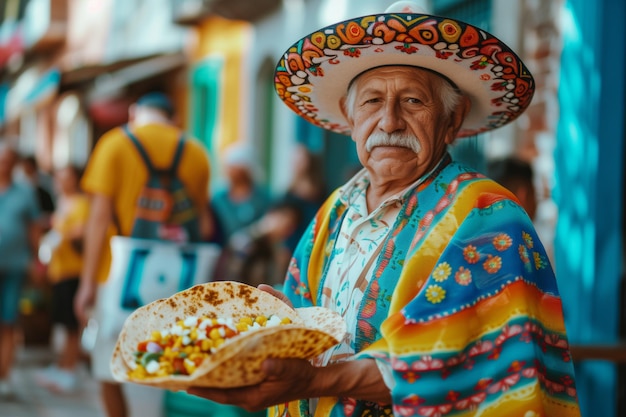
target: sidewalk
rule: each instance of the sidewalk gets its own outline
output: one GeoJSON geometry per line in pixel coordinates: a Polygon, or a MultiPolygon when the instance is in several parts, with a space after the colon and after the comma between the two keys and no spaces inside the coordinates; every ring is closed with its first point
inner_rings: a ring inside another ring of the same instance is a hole
{"type": "MultiPolygon", "coordinates": [[[[80,374],[81,381],[79,389],[75,393],[64,395],[54,394],[45,389],[38,386],[35,382],[35,372],[39,369],[46,367],[52,362],[52,354],[50,349],[40,347],[23,349],[19,352],[11,378],[15,391],[15,396],[7,400],[0,399],[0,417],[104,417],[99,400],[98,385],[89,375],[86,369],[81,369],[80,374]]],[[[162,391],[140,386],[128,385],[125,389],[130,403],[131,417],[162,417],[162,391]]]]}

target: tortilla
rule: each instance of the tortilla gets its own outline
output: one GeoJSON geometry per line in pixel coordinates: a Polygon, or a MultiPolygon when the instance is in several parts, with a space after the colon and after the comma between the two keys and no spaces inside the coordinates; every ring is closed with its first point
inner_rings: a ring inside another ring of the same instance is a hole
{"type": "Polygon", "coordinates": [[[312,359],[341,341],[346,333],[346,325],[339,314],[322,307],[311,307],[294,309],[270,294],[243,283],[222,281],[198,285],[165,299],[158,300],[136,310],[128,317],[120,334],[111,361],[111,368],[114,378],[121,382],[130,382],[173,390],[179,390],[194,386],[230,388],[257,384],[264,379],[261,369],[262,362],[268,358],[293,358],[312,359]],[[291,324],[261,328],[235,336],[206,358],[191,375],[172,375],[165,377],[152,377],[144,379],[136,379],[128,377],[128,371],[136,367],[133,354],[139,342],[149,339],[152,331],[162,329],[189,316],[206,316],[210,318],[231,318],[236,321],[242,317],[274,315],[291,320],[291,324]]]}

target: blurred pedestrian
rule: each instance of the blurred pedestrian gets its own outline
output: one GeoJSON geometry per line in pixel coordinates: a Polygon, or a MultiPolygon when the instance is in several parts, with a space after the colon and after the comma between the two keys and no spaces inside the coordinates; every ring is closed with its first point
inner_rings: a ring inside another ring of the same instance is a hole
{"type": "MultiPolygon", "coordinates": [[[[41,230],[42,234],[50,230],[51,224],[51,218],[56,206],[49,175],[41,171],[35,155],[22,155],[19,160],[18,165],[18,172],[19,178],[33,187],[35,191],[41,214],[40,219],[41,230]]],[[[46,268],[35,256],[35,261],[30,271],[31,276],[26,291],[34,295],[39,299],[44,300],[50,299],[51,291],[46,275],[46,268]]],[[[42,326],[34,326],[24,322],[25,340],[38,340],[35,334],[42,333],[42,326]]],[[[34,317],[25,317],[25,319],[31,319],[41,313],[38,311],[33,311],[34,317]]],[[[48,333],[49,323],[46,323],[46,334],[48,333]]],[[[42,310],[45,312],[47,305],[42,310]]]]}
{"type": "Polygon", "coordinates": [[[50,220],[55,208],[55,203],[53,195],[44,182],[44,176],[40,170],[39,165],[34,155],[29,155],[27,156],[23,156],[20,160],[20,166],[25,180],[35,188],[37,198],[42,215],[41,222],[45,232],[50,228],[50,220]]]}
{"type": "MultiPolygon", "coordinates": [[[[111,261],[109,239],[112,234],[131,236],[138,199],[149,177],[149,169],[125,128],[114,128],[100,138],[89,161],[81,183],[82,187],[90,196],[90,214],[88,218],[84,252],[84,261],[79,288],[74,304],[78,320],[85,325],[89,315],[90,306],[94,306],[94,315],[98,315],[104,300],[97,296],[99,284],[103,284],[106,280],[111,261]]],[[[155,169],[164,170],[172,164],[182,132],[173,123],[174,109],[169,99],[163,93],[150,93],[143,96],[130,108],[128,129],[138,142],[155,169]]],[[[202,238],[208,240],[210,232],[208,208],[209,170],[208,157],[202,145],[196,140],[187,139],[184,143],[176,176],[183,183],[186,193],[193,201],[192,210],[198,214],[202,238]]],[[[112,377],[109,367],[110,358],[115,344],[115,338],[105,337],[99,331],[92,354],[92,371],[95,378],[101,382],[103,403],[107,417],[126,417],[128,413],[127,405],[122,388],[112,377]]]]}
{"type": "Polygon", "coordinates": [[[301,223],[302,212],[300,206],[292,200],[284,198],[272,204],[265,214],[258,220],[250,225],[234,233],[225,249],[233,254],[229,260],[228,265],[229,277],[234,280],[246,283],[253,286],[264,284],[275,286],[281,284],[284,279],[293,250],[288,243],[289,238],[295,234],[301,223]]]}
{"type": "Polygon", "coordinates": [[[289,186],[285,194],[281,199],[291,201],[300,210],[299,222],[296,228],[285,240],[285,246],[293,252],[297,244],[317,211],[323,202],[327,195],[323,171],[322,161],[320,156],[314,153],[302,144],[298,144],[295,149],[292,155],[293,176],[289,186]]]}
{"type": "Polygon", "coordinates": [[[11,395],[10,374],[15,352],[16,338],[16,326],[21,288],[28,276],[33,264],[33,255],[36,251],[41,233],[40,210],[36,196],[31,187],[14,181],[13,174],[18,158],[17,152],[6,142],[0,142],[0,397],[11,395]]]}
{"type": "Polygon", "coordinates": [[[533,169],[531,164],[516,157],[511,156],[491,161],[488,165],[487,170],[487,175],[494,180],[512,192],[519,200],[521,204],[531,219],[535,218],[537,207],[537,199],[535,190],[533,169]]]}
{"type": "Polygon", "coordinates": [[[258,174],[252,150],[244,144],[234,144],[227,149],[223,161],[225,183],[218,188],[211,199],[210,206],[220,235],[219,242],[223,246],[214,275],[216,280],[229,280],[242,281],[241,272],[247,253],[240,248],[248,245],[241,242],[241,237],[246,235],[246,228],[261,218],[266,212],[270,203],[269,195],[258,183],[258,174]],[[231,240],[237,233],[240,240],[234,247],[231,240]]]}
{"type": "Polygon", "coordinates": [[[223,231],[223,239],[226,241],[237,231],[259,219],[266,211],[270,202],[268,193],[258,184],[252,150],[244,145],[236,144],[227,149],[224,158],[224,172],[226,179],[226,184],[217,189],[211,201],[213,212],[223,231]]]}
{"type": "Polygon", "coordinates": [[[549,192],[546,193],[547,198],[542,199],[538,197],[535,174],[532,164],[515,156],[510,156],[490,161],[487,167],[487,175],[511,191],[518,199],[521,205],[530,217],[543,244],[551,264],[554,265],[554,240],[556,216],[556,209],[553,202],[549,197],[549,192]]]}
{"type": "Polygon", "coordinates": [[[89,201],[86,195],[82,193],[79,186],[80,176],[80,169],[73,166],[67,166],[55,171],[54,178],[56,189],[58,193],[57,206],[51,220],[52,229],[47,235],[52,247],[40,248],[50,250],[50,257],[47,269],[47,276],[52,285],[52,322],[65,327],[64,343],[59,357],[55,364],[37,373],[37,383],[57,392],[66,393],[74,390],[77,385],[76,370],[81,357],[79,324],[73,309],[73,302],[78,288],[83,262],[83,243],[89,210],[89,201]]]}

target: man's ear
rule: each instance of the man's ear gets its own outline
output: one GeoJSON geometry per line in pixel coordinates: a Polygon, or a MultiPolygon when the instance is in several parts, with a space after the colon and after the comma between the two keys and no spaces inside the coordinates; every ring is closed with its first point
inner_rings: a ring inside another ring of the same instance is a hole
{"type": "Polygon", "coordinates": [[[349,117],[349,112],[347,108],[347,98],[348,97],[344,96],[340,98],[339,103],[340,109],[344,118],[352,130],[353,125],[353,121],[351,117],[349,117]]]}
{"type": "Polygon", "coordinates": [[[456,137],[466,117],[469,113],[471,108],[471,101],[468,96],[463,95],[456,108],[452,113],[450,123],[448,129],[446,133],[446,144],[451,145],[456,139],[456,137]]]}
{"type": "MultiPolygon", "coordinates": [[[[347,98],[348,97],[344,96],[339,100],[340,111],[341,110],[343,116],[347,123],[350,128],[351,131],[354,130],[354,126],[353,119],[349,116],[349,112],[347,108],[347,98]]],[[[354,139],[351,135],[351,138],[354,142],[354,139]]]]}

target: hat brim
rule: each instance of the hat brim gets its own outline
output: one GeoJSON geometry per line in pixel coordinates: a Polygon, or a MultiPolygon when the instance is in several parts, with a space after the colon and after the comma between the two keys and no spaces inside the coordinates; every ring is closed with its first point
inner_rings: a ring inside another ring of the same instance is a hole
{"type": "Polygon", "coordinates": [[[358,17],[323,28],[301,39],[284,53],[277,66],[274,79],[277,94],[293,111],[308,121],[325,129],[348,135],[350,130],[340,108],[340,99],[344,96],[351,81],[360,74],[376,67],[398,65],[420,67],[439,73],[453,82],[472,101],[472,107],[459,132],[458,137],[471,136],[497,128],[516,119],[530,104],[535,88],[533,77],[518,56],[499,39],[479,28],[460,21],[426,14],[404,13],[390,13],[358,17]]]}

